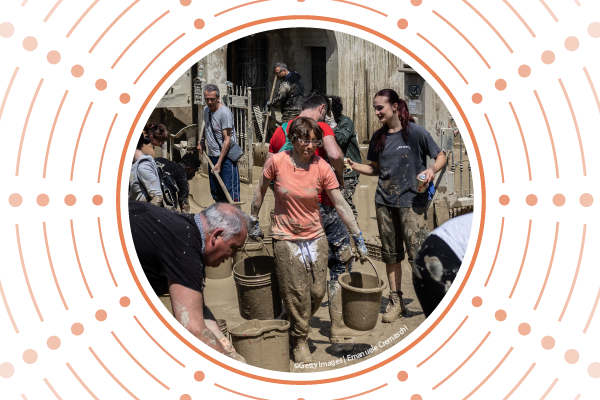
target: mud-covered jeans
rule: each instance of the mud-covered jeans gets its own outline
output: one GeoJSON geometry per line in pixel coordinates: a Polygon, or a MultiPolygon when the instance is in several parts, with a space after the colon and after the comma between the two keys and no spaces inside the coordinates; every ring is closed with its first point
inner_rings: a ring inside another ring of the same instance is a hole
{"type": "Polygon", "coordinates": [[[442,239],[435,235],[430,235],[425,240],[416,255],[413,267],[413,285],[416,293],[426,318],[431,314],[446,294],[451,286],[460,268],[462,262],[448,245],[442,239]]]}
{"type": "Polygon", "coordinates": [[[409,261],[412,265],[417,251],[429,234],[425,219],[426,213],[424,207],[403,207],[397,208],[376,204],[376,215],[381,243],[382,243],[382,261],[386,264],[395,264],[400,262],[404,259],[405,245],[409,261]]]}
{"type": "Polygon", "coordinates": [[[354,194],[357,186],[359,182],[359,177],[344,177],[344,184],[345,188],[341,191],[344,198],[347,202],[351,208],[354,215],[355,219],[357,219],[358,215],[355,204],[354,203],[352,197],[354,194]]]}
{"type": "MultiPolygon", "coordinates": [[[[338,214],[334,206],[319,204],[321,217],[322,217],[324,229],[326,235],[329,248],[328,255],[328,267],[330,271],[330,280],[337,281],[340,274],[345,273],[345,264],[349,259],[351,255],[351,245],[349,233],[338,214]]],[[[352,269],[352,262],[349,267],[350,272],[352,269]]]]}
{"type": "Polygon", "coordinates": [[[301,249],[296,242],[292,241],[273,240],[275,264],[280,293],[290,322],[290,340],[306,341],[311,318],[319,308],[326,291],[327,269],[327,239],[323,236],[313,241],[315,260],[307,263],[301,253],[301,249]],[[310,271],[306,268],[310,266],[310,271]]]}

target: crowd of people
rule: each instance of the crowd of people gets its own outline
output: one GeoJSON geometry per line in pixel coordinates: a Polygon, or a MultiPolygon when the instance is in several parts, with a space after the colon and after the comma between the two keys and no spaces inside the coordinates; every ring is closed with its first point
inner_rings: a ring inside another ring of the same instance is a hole
{"type": "Polygon", "coordinates": [[[139,139],[131,169],[129,210],[132,234],[141,265],[157,295],[170,294],[175,317],[191,332],[211,347],[236,359],[243,361],[223,335],[203,300],[204,267],[217,267],[227,258],[235,256],[247,239],[262,240],[264,236],[259,224],[259,213],[268,189],[273,191],[276,202],[268,234],[272,237],[276,272],[285,311],[281,317],[290,321],[290,344],[296,362],[313,362],[307,341],[311,321],[327,292],[331,324],[330,339],[334,347],[345,341],[369,333],[351,329],[343,323],[339,276],[357,260],[364,262],[369,254],[357,221],[358,214],[352,198],[361,175],[378,176],[374,208],[382,246],[381,255],[386,267],[390,290],[388,304],[381,321],[389,324],[408,314],[403,301],[401,263],[407,255],[413,270],[414,286],[426,315],[430,314],[446,293],[460,266],[469,237],[471,220],[456,220],[461,225],[442,227],[429,234],[426,221],[429,193],[417,190],[417,175],[427,185],[433,186],[433,178],[446,164],[446,156],[429,133],[410,116],[406,102],[392,89],[381,89],[373,98],[374,113],[382,127],[372,134],[367,155],[368,164],[362,162],[353,121],[344,114],[341,98],[315,92],[305,95],[301,76],[295,71],[289,71],[284,63],[276,63],[274,71],[281,83],[276,99],[266,105],[280,108],[283,120],[270,139],[269,152],[253,197],[249,216],[230,204],[214,175],[219,173],[232,200],[240,201],[239,175],[235,158],[230,156],[237,140],[232,113],[221,101],[217,85],[207,85],[204,89],[204,128],[198,148],[199,154],[206,153],[214,166],[210,174],[210,191],[216,203],[197,215],[187,213],[188,182],[200,167],[198,155],[187,153],[178,165],[163,158],[153,159],[153,146],[160,146],[168,138],[164,125],[148,125],[139,139]],[[173,179],[175,190],[165,190],[164,175],[173,179]],[[435,160],[428,168],[428,159],[435,160]]]}

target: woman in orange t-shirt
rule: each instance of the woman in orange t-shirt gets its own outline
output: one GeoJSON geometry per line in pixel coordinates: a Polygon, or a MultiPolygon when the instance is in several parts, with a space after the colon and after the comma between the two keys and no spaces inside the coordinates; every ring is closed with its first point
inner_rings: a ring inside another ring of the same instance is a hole
{"type": "Polygon", "coordinates": [[[315,154],[316,149],[322,144],[322,130],[312,118],[299,117],[292,122],[288,132],[288,138],[294,149],[275,154],[264,166],[262,183],[257,186],[252,202],[251,219],[254,226],[249,235],[259,238],[262,234],[258,225],[258,215],[266,192],[272,180],[274,184],[275,204],[272,232],[276,271],[280,290],[290,323],[290,341],[292,345],[295,362],[310,363],[312,359],[307,342],[310,320],[319,308],[326,289],[328,250],[328,245],[319,211],[319,195],[324,189],[332,201],[342,221],[350,231],[362,259],[367,256],[367,250],[351,209],[341,194],[336,176],[327,162],[315,154]]]}

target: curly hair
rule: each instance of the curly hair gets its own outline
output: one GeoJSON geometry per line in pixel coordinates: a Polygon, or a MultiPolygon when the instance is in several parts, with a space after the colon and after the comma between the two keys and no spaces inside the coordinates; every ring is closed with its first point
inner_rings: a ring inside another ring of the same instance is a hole
{"type": "Polygon", "coordinates": [[[197,155],[193,153],[189,152],[182,157],[180,162],[185,166],[194,169],[200,168],[201,164],[201,161],[197,155]]]}
{"type": "Polygon", "coordinates": [[[316,121],[310,118],[304,117],[299,117],[294,119],[289,127],[287,136],[290,142],[293,143],[300,139],[310,139],[310,132],[312,131],[318,140],[322,140],[323,135],[323,131],[316,121]]]}
{"type": "Polygon", "coordinates": [[[136,149],[141,150],[143,146],[151,143],[151,141],[142,133],[140,136],[140,137],[137,144],[136,149]]]}
{"type": "Polygon", "coordinates": [[[165,126],[166,125],[160,124],[155,125],[153,124],[146,124],[145,128],[144,126],[144,131],[146,132],[148,136],[150,136],[154,137],[157,141],[161,142],[165,142],[168,138],[168,132],[165,126]]]}

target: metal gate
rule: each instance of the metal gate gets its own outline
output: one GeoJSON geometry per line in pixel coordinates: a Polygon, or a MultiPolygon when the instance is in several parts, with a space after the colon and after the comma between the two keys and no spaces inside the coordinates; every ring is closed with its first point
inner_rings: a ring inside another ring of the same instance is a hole
{"type": "Polygon", "coordinates": [[[224,98],[224,103],[231,111],[233,115],[237,142],[243,151],[242,157],[238,160],[239,178],[241,182],[252,184],[253,154],[253,138],[254,134],[252,120],[252,91],[250,87],[246,87],[234,86],[231,82],[227,82],[227,94],[224,98]]]}
{"type": "Polygon", "coordinates": [[[267,40],[262,33],[248,37],[243,38],[236,41],[231,44],[231,56],[231,72],[229,76],[233,77],[232,81],[237,85],[244,87],[253,87],[252,96],[253,104],[258,106],[262,109],[264,109],[268,100],[268,83],[268,61],[267,40]]]}

